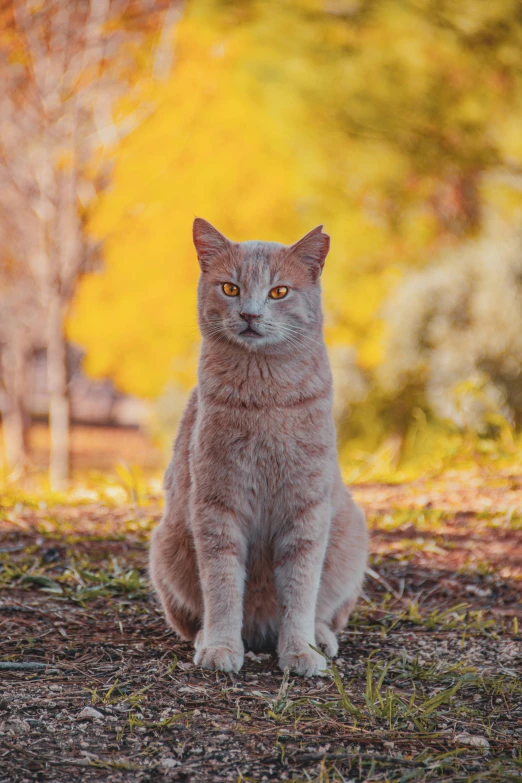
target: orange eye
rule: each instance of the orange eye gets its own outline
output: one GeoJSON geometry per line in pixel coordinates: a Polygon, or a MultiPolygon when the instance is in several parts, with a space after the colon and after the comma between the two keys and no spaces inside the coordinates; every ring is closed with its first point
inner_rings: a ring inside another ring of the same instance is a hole
{"type": "Polygon", "coordinates": [[[277,286],[270,290],[269,295],[272,299],[280,299],[284,298],[287,294],[289,289],[285,286],[277,286]]]}
{"type": "Polygon", "coordinates": [[[228,296],[234,297],[239,295],[240,290],[238,286],[232,283],[227,282],[222,285],[223,292],[228,296]]]}

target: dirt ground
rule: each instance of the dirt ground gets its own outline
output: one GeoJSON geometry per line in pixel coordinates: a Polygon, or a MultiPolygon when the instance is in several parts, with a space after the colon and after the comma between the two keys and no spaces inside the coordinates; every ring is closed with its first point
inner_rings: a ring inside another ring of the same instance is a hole
{"type": "Polygon", "coordinates": [[[404,485],[364,484],[353,489],[367,513],[372,532],[372,555],[363,597],[341,640],[339,656],[326,664],[326,677],[307,681],[280,673],[273,656],[248,653],[240,675],[203,672],[192,665],[192,649],[168,630],[147,582],[147,539],[161,512],[158,496],[130,492],[126,503],[115,492],[77,493],[65,503],[10,491],[0,497],[0,783],[92,781],[250,781],[489,781],[522,780],[522,474],[507,473],[491,475],[456,475],[404,485]]]}

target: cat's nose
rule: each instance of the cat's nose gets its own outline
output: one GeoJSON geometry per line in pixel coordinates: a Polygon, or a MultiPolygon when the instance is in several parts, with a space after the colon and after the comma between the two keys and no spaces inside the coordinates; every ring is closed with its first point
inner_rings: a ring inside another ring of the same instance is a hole
{"type": "Polygon", "coordinates": [[[241,312],[240,317],[249,324],[250,324],[257,319],[261,318],[261,315],[252,313],[241,312]]]}

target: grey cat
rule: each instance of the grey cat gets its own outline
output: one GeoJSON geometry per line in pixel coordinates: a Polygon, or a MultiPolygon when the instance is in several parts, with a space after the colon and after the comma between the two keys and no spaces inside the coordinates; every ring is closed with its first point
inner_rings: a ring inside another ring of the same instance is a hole
{"type": "Polygon", "coordinates": [[[199,217],[194,222],[193,235],[201,270],[198,294],[198,313],[202,342],[198,381],[183,416],[165,479],[166,511],[152,538],[149,569],[168,622],[183,639],[195,640],[195,662],[204,668],[238,672],[244,660],[244,642],[255,649],[273,646],[278,652],[280,667],[305,676],[319,675],[325,667],[324,659],[310,646],[321,646],[330,657],[338,651],[336,634],[344,627],[358,597],[366,568],[368,541],[364,516],[343,484],[338,464],[332,408],[332,378],[322,334],[320,276],[329,247],[329,237],[318,227],[292,246],[254,241],[235,244],[199,217]]]}

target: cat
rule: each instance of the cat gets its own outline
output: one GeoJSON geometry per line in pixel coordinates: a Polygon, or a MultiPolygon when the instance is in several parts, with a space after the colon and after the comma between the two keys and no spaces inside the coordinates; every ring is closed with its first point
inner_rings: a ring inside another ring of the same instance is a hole
{"type": "Polygon", "coordinates": [[[325,670],[325,659],[311,647],[323,648],[329,658],[338,654],[337,633],[344,627],[358,597],[365,572],[368,546],[365,517],[342,482],[337,456],[332,407],[332,378],[322,334],[320,277],[331,241],[320,225],[291,246],[259,241],[234,243],[206,221],[196,217],[192,232],[201,270],[198,292],[198,317],[202,340],[198,379],[183,416],[165,478],[166,505],[163,517],[152,536],[149,571],[169,624],[182,639],[195,641],[195,664],[214,671],[239,672],[244,658],[244,642],[253,649],[276,648],[280,667],[304,676],[320,675],[325,670]]]}

